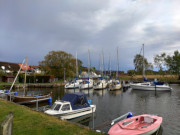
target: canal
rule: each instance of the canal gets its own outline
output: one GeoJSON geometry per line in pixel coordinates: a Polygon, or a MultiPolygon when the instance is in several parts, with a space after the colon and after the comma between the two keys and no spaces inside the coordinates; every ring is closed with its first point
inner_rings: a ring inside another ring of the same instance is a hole
{"type": "MultiPolygon", "coordinates": [[[[154,91],[143,91],[133,90],[130,88],[125,91],[121,90],[113,91],[109,91],[108,89],[100,90],[92,90],[94,89],[86,90],[82,90],[76,89],[66,90],[62,88],[48,88],[29,89],[27,90],[27,94],[46,94],[50,92],[51,90],[53,93],[53,102],[59,98],[60,99],[62,98],[65,93],[79,92],[83,92],[87,94],[88,99],[92,99],[92,104],[96,104],[96,113],[94,114],[94,118],[90,115],[81,118],[75,119],[73,121],[90,127],[90,128],[98,126],[105,122],[110,121],[128,112],[132,112],[134,114],[132,115],[149,114],[155,114],[160,116],[163,117],[163,122],[162,126],[161,131],[160,133],[164,135],[176,135],[180,133],[180,85],[172,85],[170,86],[174,89],[170,92],[159,92],[155,93],[154,91]]],[[[105,128],[101,130],[105,132],[109,130],[110,126],[105,128]]],[[[18,94],[22,94],[22,90],[19,90],[18,94]]],[[[35,106],[30,106],[33,107],[35,106]]]]}

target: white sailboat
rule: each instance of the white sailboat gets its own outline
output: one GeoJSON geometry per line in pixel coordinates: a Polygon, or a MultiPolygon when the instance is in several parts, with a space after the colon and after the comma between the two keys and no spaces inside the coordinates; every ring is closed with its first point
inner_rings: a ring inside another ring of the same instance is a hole
{"type": "Polygon", "coordinates": [[[88,51],[88,78],[84,79],[80,85],[80,87],[78,88],[83,89],[89,89],[93,88],[93,79],[91,79],[89,78],[90,72],[90,57],[89,48],[88,51]]]}
{"type": "Polygon", "coordinates": [[[122,86],[120,81],[118,79],[119,74],[118,73],[119,69],[119,65],[118,52],[118,47],[117,49],[117,65],[116,76],[116,80],[112,80],[110,84],[109,85],[109,89],[112,90],[117,90],[121,89],[122,86]]]}
{"type": "MultiPolygon", "coordinates": [[[[137,83],[131,83],[130,86],[132,89],[137,90],[153,91],[157,90],[158,91],[169,91],[173,89],[167,84],[162,83],[158,83],[156,80],[155,82],[151,82],[137,83]]],[[[142,47],[143,53],[143,78],[145,78],[145,73],[144,58],[144,44],[142,45],[143,49],[142,47]]]]}
{"type": "Polygon", "coordinates": [[[78,66],[77,55],[77,51],[76,54],[76,76],[75,80],[67,83],[66,82],[65,89],[68,89],[79,88],[82,81],[82,79],[78,79],[78,66]]]}
{"type": "MultiPolygon", "coordinates": [[[[104,89],[107,88],[107,81],[102,77],[99,77],[98,81],[96,82],[98,83],[94,83],[94,87],[93,85],[94,90],[104,89]]],[[[104,68],[104,54],[102,50],[102,66],[100,63],[102,71],[102,75],[103,77],[104,68]]]]}

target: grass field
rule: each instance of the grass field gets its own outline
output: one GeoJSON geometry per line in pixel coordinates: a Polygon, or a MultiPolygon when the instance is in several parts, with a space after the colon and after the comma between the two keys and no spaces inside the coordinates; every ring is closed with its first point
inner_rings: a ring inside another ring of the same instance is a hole
{"type": "Polygon", "coordinates": [[[23,106],[17,105],[13,103],[0,99],[0,122],[1,124],[5,117],[9,112],[12,112],[14,114],[13,125],[13,135],[99,135],[99,133],[97,133],[85,127],[82,127],[76,124],[73,124],[67,121],[64,121],[52,116],[46,115],[46,114],[34,111],[33,112],[30,108],[23,106]]]}

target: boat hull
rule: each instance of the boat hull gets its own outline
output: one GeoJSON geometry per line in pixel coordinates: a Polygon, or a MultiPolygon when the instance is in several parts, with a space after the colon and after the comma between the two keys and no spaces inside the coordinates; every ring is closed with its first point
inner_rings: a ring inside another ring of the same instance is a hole
{"type": "Polygon", "coordinates": [[[76,118],[90,114],[95,112],[96,110],[96,105],[90,105],[90,107],[88,107],[80,109],[74,110],[68,112],[64,112],[58,113],[60,112],[54,113],[54,111],[50,112],[52,111],[45,111],[45,113],[51,115],[60,117],[62,119],[66,119],[67,120],[76,118]]]}
{"type": "Polygon", "coordinates": [[[136,84],[130,84],[130,87],[135,90],[139,90],[152,91],[156,91],[154,90],[161,91],[169,91],[172,89],[168,86],[166,85],[158,85],[154,86],[148,85],[143,85],[140,83],[136,84]]]}
{"type": "Polygon", "coordinates": [[[162,117],[157,116],[153,115],[144,114],[144,115],[135,116],[121,121],[117,123],[111,127],[108,133],[110,135],[127,135],[150,135],[154,133],[159,130],[160,127],[162,122],[162,117]]]}
{"type": "Polygon", "coordinates": [[[95,91],[96,90],[105,89],[107,88],[107,84],[101,84],[97,85],[93,87],[95,91]]]}
{"type": "MultiPolygon", "coordinates": [[[[52,93],[50,93],[50,94],[42,96],[37,97],[27,96],[13,96],[15,95],[11,96],[13,102],[20,104],[33,104],[37,102],[38,99],[38,102],[43,102],[48,101],[49,98],[52,97],[52,93]]],[[[8,96],[8,100],[10,100],[10,95],[6,95],[8,96]]]]}
{"type": "Polygon", "coordinates": [[[112,85],[111,83],[109,86],[110,91],[111,90],[117,90],[121,89],[122,85],[120,84],[112,85]]]}

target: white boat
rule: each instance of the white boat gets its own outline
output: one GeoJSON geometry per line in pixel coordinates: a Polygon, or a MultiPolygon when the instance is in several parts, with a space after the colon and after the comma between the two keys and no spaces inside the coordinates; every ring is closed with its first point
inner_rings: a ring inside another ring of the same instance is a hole
{"type": "Polygon", "coordinates": [[[83,80],[82,83],[81,83],[79,88],[82,89],[89,89],[93,88],[93,80],[91,79],[87,80],[83,80]]]}
{"type": "Polygon", "coordinates": [[[104,89],[107,88],[107,84],[106,80],[102,79],[103,80],[99,80],[96,84],[94,84],[93,88],[96,90],[100,89],[104,89]]]}
{"type": "Polygon", "coordinates": [[[59,116],[62,118],[60,119],[71,119],[79,117],[95,112],[96,109],[96,105],[91,105],[89,104],[85,94],[81,93],[68,93],[67,95],[66,93],[62,100],[56,100],[51,109],[45,111],[45,113],[50,115],[59,116]]]}
{"type": "Polygon", "coordinates": [[[69,89],[78,88],[80,87],[80,83],[82,82],[81,78],[80,80],[75,80],[75,82],[73,81],[74,82],[70,82],[66,83],[65,88],[65,89],[69,89]]]}
{"type": "MultiPolygon", "coordinates": [[[[157,79],[155,79],[154,82],[150,82],[136,83],[132,83],[131,82],[130,87],[135,90],[140,90],[153,91],[157,90],[158,91],[169,91],[173,89],[168,85],[169,84],[159,83],[158,84],[157,79]]],[[[145,72],[144,57],[144,43],[142,47],[143,53],[143,60],[142,65],[143,63],[142,67],[143,65],[143,75],[144,81],[148,81],[147,80],[145,77],[145,72]]]]}
{"type": "Polygon", "coordinates": [[[109,85],[109,89],[112,90],[117,90],[121,89],[122,86],[120,81],[118,80],[113,80],[109,85]]]}
{"type": "Polygon", "coordinates": [[[152,82],[146,82],[144,83],[136,83],[130,84],[130,87],[135,90],[139,90],[152,91],[156,91],[154,90],[161,91],[169,91],[173,89],[167,84],[161,84],[157,83],[156,85],[152,82]]]}

